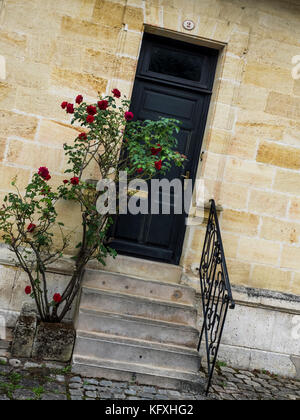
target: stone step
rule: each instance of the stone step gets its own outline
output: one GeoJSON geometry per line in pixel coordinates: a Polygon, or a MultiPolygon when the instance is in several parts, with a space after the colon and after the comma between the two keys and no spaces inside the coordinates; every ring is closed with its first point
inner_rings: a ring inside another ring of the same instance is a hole
{"type": "Polygon", "coordinates": [[[203,393],[205,384],[204,383],[197,373],[186,372],[173,369],[169,370],[154,366],[146,366],[141,364],[125,363],[109,360],[105,360],[89,357],[76,356],[73,357],[72,372],[86,377],[97,378],[105,378],[110,380],[136,382],[141,385],[152,385],[167,389],[172,389],[184,392],[191,392],[189,391],[203,393]]]}
{"type": "Polygon", "coordinates": [[[132,315],[157,320],[172,322],[176,324],[187,325],[192,327],[196,327],[197,311],[193,306],[170,302],[166,301],[128,295],[127,294],[108,291],[84,286],[82,289],[81,305],[90,309],[100,309],[101,311],[127,315],[132,315]]]}
{"type": "MultiPolygon", "coordinates": [[[[155,280],[167,283],[180,283],[181,278],[182,274],[182,267],[174,265],[143,259],[126,256],[122,255],[118,255],[116,258],[108,257],[106,260],[106,266],[101,266],[101,270],[118,273],[130,276],[141,278],[147,280],[155,280]]],[[[96,265],[95,268],[98,269],[100,267],[96,265]]],[[[90,265],[91,268],[94,268],[94,267],[90,265]]]]}
{"type": "Polygon", "coordinates": [[[81,306],[77,326],[78,330],[93,332],[98,332],[123,337],[129,337],[153,342],[177,345],[192,348],[196,348],[199,340],[199,331],[193,327],[178,325],[173,323],[144,318],[135,316],[105,312],[98,310],[92,310],[81,306]]]}
{"type": "Polygon", "coordinates": [[[110,360],[124,363],[145,365],[150,367],[155,366],[170,370],[172,369],[194,373],[200,370],[200,357],[197,351],[178,346],[154,343],[148,341],[137,339],[121,337],[100,333],[93,333],[78,330],[76,343],[74,351],[74,357],[79,356],[90,357],[103,360],[110,360]]]}
{"type": "Polygon", "coordinates": [[[87,270],[84,279],[84,285],[91,288],[96,288],[124,293],[141,297],[145,297],[178,303],[193,305],[195,304],[195,290],[191,287],[175,284],[167,283],[151,280],[147,280],[103,271],[91,270],[87,270]]]}

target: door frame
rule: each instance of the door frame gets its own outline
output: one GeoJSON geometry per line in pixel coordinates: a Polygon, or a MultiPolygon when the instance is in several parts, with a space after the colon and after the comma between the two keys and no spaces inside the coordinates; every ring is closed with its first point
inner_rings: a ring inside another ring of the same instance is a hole
{"type": "MultiPolygon", "coordinates": [[[[156,83],[162,83],[166,86],[174,86],[181,89],[206,94],[202,112],[198,119],[199,123],[195,128],[201,141],[195,143],[195,150],[194,157],[190,170],[193,183],[193,192],[201,158],[201,154],[205,140],[205,135],[209,122],[209,114],[211,111],[213,100],[213,94],[218,72],[218,68],[220,64],[220,52],[226,44],[212,42],[196,37],[191,36],[177,32],[158,28],[145,25],[143,34],[140,45],[138,57],[137,58],[138,62],[135,75],[132,84],[131,99],[133,99],[132,108],[134,107],[134,99],[132,98],[135,82],[137,78],[156,83]],[[156,74],[147,74],[142,68],[145,63],[146,48],[143,50],[143,43],[151,34],[176,46],[176,42],[189,44],[191,50],[197,48],[201,48],[204,50],[214,50],[216,58],[213,74],[210,79],[211,85],[210,89],[204,86],[196,86],[190,82],[184,84],[176,82],[171,75],[168,80],[156,74]]],[[[171,262],[161,261],[169,264],[180,265],[180,261],[183,255],[187,224],[182,223],[178,232],[180,237],[174,250],[174,258],[171,262]]],[[[152,260],[152,257],[134,255],[134,253],[128,253],[127,255],[152,260]]],[[[160,261],[156,257],[154,261],[160,261]]],[[[121,253],[126,255],[126,251],[121,253]]],[[[185,214],[185,218],[189,216],[185,214]]]]}

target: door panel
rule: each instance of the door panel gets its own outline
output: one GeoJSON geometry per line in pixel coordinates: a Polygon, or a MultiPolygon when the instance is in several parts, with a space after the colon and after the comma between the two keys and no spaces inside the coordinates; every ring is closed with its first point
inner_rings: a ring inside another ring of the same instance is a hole
{"type": "MultiPolygon", "coordinates": [[[[188,68],[183,75],[182,83],[169,84],[165,74],[160,80],[142,75],[152,47],[152,42],[157,43],[161,38],[146,35],[144,42],[133,92],[131,109],[136,119],[141,120],[151,119],[156,120],[162,117],[177,118],[181,123],[181,130],[177,136],[178,144],[177,150],[188,157],[183,168],[179,168],[174,165],[164,177],[170,180],[179,179],[183,182],[183,175],[189,171],[193,180],[195,178],[210,100],[212,86],[205,92],[199,92],[194,87],[186,86],[190,81],[185,80],[188,68]]],[[[171,211],[169,215],[162,214],[134,215],[126,215],[118,216],[112,232],[111,246],[119,252],[140,257],[158,260],[175,264],[179,263],[185,231],[185,214],[174,214],[174,191],[171,189],[171,211]]],[[[211,50],[208,58],[204,53],[208,49],[204,49],[199,55],[197,62],[198,67],[202,65],[201,71],[197,70],[199,74],[199,85],[210,78],[212,74],[204,76],[205,62],[210,69],[213,56],[216,67],[217,53],[211,50]]],[[[176,42],[176,50],[183,49],[186,44],[176,42]]],[[[194,45],[189,59],[192,60],[196,52],[194,45]]],[[[159,202],[161,208],[164,199],[160,193],[159,202]]],[[[184,50],[180,60],[190,51],[184,50]]],[[[174,57],[174,44],[172,40],[172,57],[174,57]]],[[[150,185],[148,198],[151,198],[150,185]]],[[[156,69],[160,68],[156,60],[156,69]]],[[[165,69],[166,63],[160,67],[165,69]]],[[[167,47],[163,38],[164,48],[167,47]]],[[[175,76],[178,80],[178,71],[175,76]]],[[[186,65],[190,65],[190,60],[186,65]]],[[[157,178],[160,179],[159,172],[157,178]]],[[[148,204],[150,210],[150,200],[148,204]]]]}

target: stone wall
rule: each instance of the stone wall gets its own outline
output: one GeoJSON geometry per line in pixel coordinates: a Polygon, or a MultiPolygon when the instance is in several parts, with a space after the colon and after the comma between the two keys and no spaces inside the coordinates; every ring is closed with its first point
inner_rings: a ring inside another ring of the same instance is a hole
{"type": "MultiPolygon", "coordinates": [[[[53,175],[52,185],[58,184],[63,178],[64,161],[62,144],[75,138],[76,130],[70,126],[70,120],[60,108],[62,100],[74,101],[76,93],[82,93],[87,100],[94,100],[98,92],[105,94],[115,87],[130,96],[143,33],[145,29],[207,45],[220,49],[220,56],[212,103],[204,143],[204,156],[199,165],[199,174],[206,179],[207,198],[214,197],[224,210],[221,216],[221,224],[232,284],[278,291],[300,295],[300,123],[300,80],[293,80],[291,58],[300,54],[300,8],[296,1],[280,0],[105,0],[5,0],[1,16],[0,39],[0,54],[6,62],[6,78],[0,81],[0,198],[11,189],[10,180],[17,173],[21,190],[38,166],[47,165],[53,175]],[[193,31],[183,30],[182,21],[192,19],[196,25],[193,31]]],[[[182,261],[185,271],[192,277],[199,262],[203,239],[203,227],[188,227],[182,261]]],[[[69,231],[78,225],[78,211],[65,203],[62,219],[69,231]]],[[[95,173],[92,167],[88,176],[93,177],[95,173]]]]}

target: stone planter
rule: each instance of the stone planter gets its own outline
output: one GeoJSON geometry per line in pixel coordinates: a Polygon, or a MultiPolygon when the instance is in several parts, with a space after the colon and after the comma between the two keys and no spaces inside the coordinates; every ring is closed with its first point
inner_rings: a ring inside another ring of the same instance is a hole
{"type": "Polygon", "coordinates": [[[12,347],[12,356],[20,358],[33,358],[42,361],[53,361],[67,363],[71,360],[75,341],[76,334],[73,325],[64,323],[56,324],[38,322],[36,312],[24,307],[17,322],[14,332],[12,347]]]}

